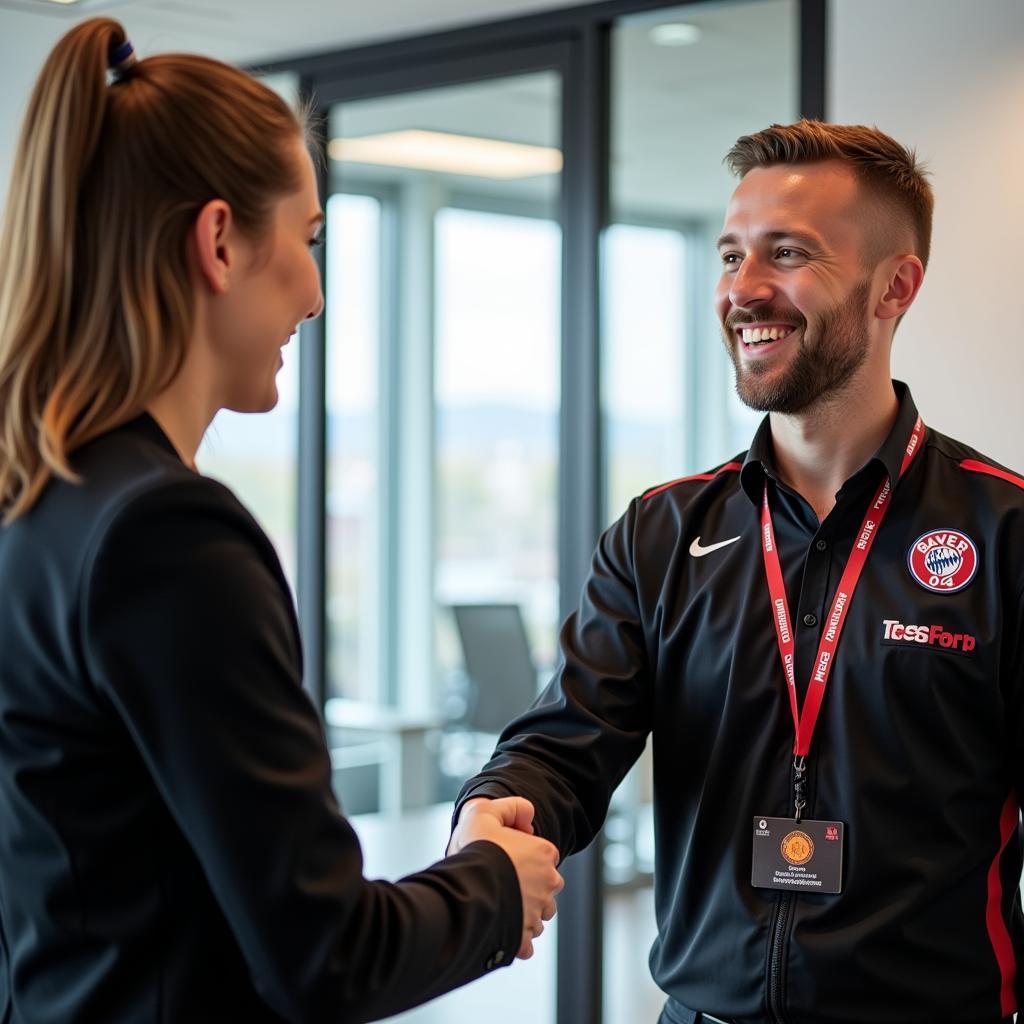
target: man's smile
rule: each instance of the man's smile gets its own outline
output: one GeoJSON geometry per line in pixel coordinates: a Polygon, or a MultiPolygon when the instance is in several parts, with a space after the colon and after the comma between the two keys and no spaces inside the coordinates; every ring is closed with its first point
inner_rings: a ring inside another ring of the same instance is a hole
{"type": "Polygon", "coordinates": [[[790,324],[776,323],[739,324],[733,328],[733,334],[737,341],[741,351],[748,357],[759,358],[777,350],[788,340],[798,334],[799,329],[790,324]]]}

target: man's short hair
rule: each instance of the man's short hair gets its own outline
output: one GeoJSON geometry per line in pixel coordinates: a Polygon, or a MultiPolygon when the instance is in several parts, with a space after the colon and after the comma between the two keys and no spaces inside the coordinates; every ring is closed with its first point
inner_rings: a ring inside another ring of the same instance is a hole
{"type": "Polygon", "coordinates": [[[727,154],[724,161],[732,172],[741,178],[754,169],[786,164],[802,164],[836,160],[848,166],[865,192],[877,200],[881,208],[876,230],[871,232],[865,257],[874,263],[892,253],[894,245],[893,232],[885,230],[886,214],[895,215],[913,235],[916,254],[926,268],[929,258],[934,200],[933,191],[914,152],[876,128],[859,125],[840,125],[805,119],[790,125],[773,124],[770,128],[739,138],[727,154]]]}

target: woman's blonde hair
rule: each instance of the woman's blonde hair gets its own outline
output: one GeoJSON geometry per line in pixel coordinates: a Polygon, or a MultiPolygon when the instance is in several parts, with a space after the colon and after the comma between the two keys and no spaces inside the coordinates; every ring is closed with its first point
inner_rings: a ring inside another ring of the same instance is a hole
{"type": "Polygon", "coordinates": [[[257,239],[267,230],[274,200],[301,187],[300,168],[294,156],[294,141],[307,139],[307,124],[277,94],[236,68],[199,56],[171,54],[148,57],[110,77],[109,63],[124,54],[125,30],[112,18],[95,18],[78,25],[62,38],[51,53],[32,92],[16,153],[0,239],[0,510],[6,523],[29,511],[53,475],[76,481],[68,456],[79,445],[139,415],[179,372],[193,327],[194,299],[186,254],[187,236],[200,209],[213,198],[226,200],[240,229],[257,239]]]}

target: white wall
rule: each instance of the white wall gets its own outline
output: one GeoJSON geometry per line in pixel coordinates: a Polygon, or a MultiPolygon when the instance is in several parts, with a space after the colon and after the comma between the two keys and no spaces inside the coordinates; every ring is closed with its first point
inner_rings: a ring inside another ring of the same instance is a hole
{"type": "Polygon", "coordinates": [[[0,208],[7,193],[11,160],[32,85],[50,49],[57,37],[53,20],[22,12],[0,11],[0,208]]]}
{"type": "Polygon", "coordinates": [[[1019,471],[1024,471],[1024,345],[1021,338],[1024,307],[1024,73],[1024,4],[1019,0],[830,0],[828,118],[836,122],[874,124],[916,150],[931,168],[936,207],[931,261],[921,294],[896,335],[894,359],[895,375],[909,382],[925,421],[1019,471]]]}

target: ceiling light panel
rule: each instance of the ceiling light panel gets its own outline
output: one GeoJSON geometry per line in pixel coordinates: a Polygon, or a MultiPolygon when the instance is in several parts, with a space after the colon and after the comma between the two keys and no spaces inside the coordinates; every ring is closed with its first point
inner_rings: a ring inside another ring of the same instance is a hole
{"type": "Polygon", "coordinates": [[[562,153],[558,149],[479,137],[412,129],[357,137],[332,139],[329,145],[329,154],[333,160],[398,167],[443,173],[502,179],[510,179],[557,173],[562,169],[562,153]]]}
{"type": "Polygon", "coordinates": [[[656,45],[667,46],[686,46],[695,44],[702,38],[702,30],[694,24],[678,22],[670,22],[654,26],[650,32],[651,39],[656,45]]]}

